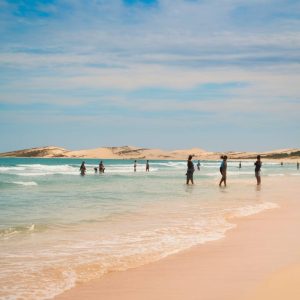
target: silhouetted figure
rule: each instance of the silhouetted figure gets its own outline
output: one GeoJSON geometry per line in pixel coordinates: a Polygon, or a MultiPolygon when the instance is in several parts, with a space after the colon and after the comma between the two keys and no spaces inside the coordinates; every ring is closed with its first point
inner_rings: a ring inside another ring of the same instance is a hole
{"type": "Polygon", "coordinates": [[[281,166],[283,166],[283,162],[281,162],[281,166]]]}
{"type": "Polygon", "coordinates": [[[199,160],[198,159],[197,167],[198,171],[200,171],[200,167],[201,165],[199,160]]]}
{"type": "Polygon", "coordinates": [[[137,163],[135,159],[134,164],[134,172],[136,172],[137,163]]]}
{"type": "Polygon", "coordinates": [[[221,164],[220,168],[220,172],[222,176],[221,180],[220,181],[219,186],[221,186],[224,181],[224,186],[226,187],[227,171],[227,156],[225,155],[226,156],[221,156],[222,161],[221,164]]]}
{"type": "Polygon", "coordinates": [[[241,165],[242,166],[240,161],[239,164],[239,169],[241,169],[241,165]]]}
{"type": "Polygon", "coordinates": [[[147,160],[146,165],[146,172],[149,172],[149,168],[150,168],[149,164],[149,160],[147,160]]]}
{"type": "Polygon", "coordinates": [[[299,170],[299,162],[297,162],[297,170],[299,170]]]}
{"type": "Polygon", "coordinates": [[[194,171],[195,171],[193,162],[192,161],[192,155],[189,155],[187,163],[187,170],[186,177],[187,175],[186,183],[188,186],[189,182],[190,180],[192,184],[194,184],[193,179],[193,175],[194,171]]]}
{"type": "Polygon", "coordinates": [[[261,160],[261,156],[259,155],[258,154],[256,162],[254,163],[255,167],[255,176],[257,181],[257,185],[260,185],[261,183],[261,175],[260,175],[262,163],[261,160]]]}
{"type": "Polygon", "coordinates": [[[85,175],[86,171],[85,162],[83,161],[80,167],[80,173],[83,177],[85,175]]]}
{"type": "Polygon", "coordinates": [[[95,174],[96,174],[98,170],[97,167],[94,167],[95,174]]]}
{"type": "Polygon", "coordinates": [[[102,161],[100,161],[99,166],[99,173],[104,173],[105,169],[104,165],[102,161]]]}

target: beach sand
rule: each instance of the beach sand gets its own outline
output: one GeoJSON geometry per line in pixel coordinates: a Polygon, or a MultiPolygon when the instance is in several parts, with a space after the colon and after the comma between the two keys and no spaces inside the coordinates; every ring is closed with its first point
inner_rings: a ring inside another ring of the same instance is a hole
{"type": "Polygon", "coordinates": [[[279,200],[280,208],[267,211],[247,217],[236,219],[231,221],[237,224],[236,228],[226,233],[226,237],[220,240],[204,244],[144,266],[120,272],[112,272],[97,280],[82,284],[78,283],[76,287],[56,297],[55,300],[69,300],[128,299],[132,300],[139,299],[168,299],[235,300],[300,299],[300,217],[299,178],[271,179],[274,184],[274,194],[269,195],[267,201],[271,201],[276,196],[279,200]]]}
{"type": "Polygon", "coordinates": [[[286,299],[291,300],[296,300],[300,299],[300,264],[293,264],[283,268],[274,273],[262,283],[260,287],[251,295],[249,296],[248,300],[263,300],[267,299],[278,300],[286,299]]]}

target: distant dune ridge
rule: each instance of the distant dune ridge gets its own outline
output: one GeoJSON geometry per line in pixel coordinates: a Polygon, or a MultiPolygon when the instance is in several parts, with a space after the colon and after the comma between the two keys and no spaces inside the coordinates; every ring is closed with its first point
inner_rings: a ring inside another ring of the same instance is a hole
{"type": "MultiPolygon", "coordinates": [[[[168,151],[157,149],[142,148],[130,146],[110,147],[102,147],[94,149],[72,151],[64,148],[53,146],[48,146],[44,147],[40,147],[20,150],[10,152],[0,153],[0,157],[33,157],[56,158],[62,157],[69,158],[84,158],[119,159],[145,159],[166,160],[170,159],[175,160],[183,160],[187,159],[188,155],[194,155],[194,159],[219,159],[221,154],[226,154],[231,159],[254,159],[258,153],[252,152],[236,152],[232,151],[223,153],[219,152],[209,152],[199,148],[196,148],[180,150],[168,151]]],[[[259,153],[263,158],[270,159],[285,159],[292,160],[300,158],[300,148],[294,148],[292,149],[283,149],[259,153]]]]}

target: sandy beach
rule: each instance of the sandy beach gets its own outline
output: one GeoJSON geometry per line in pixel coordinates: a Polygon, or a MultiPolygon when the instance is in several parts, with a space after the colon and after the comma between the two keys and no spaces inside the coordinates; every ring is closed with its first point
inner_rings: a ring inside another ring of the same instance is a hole
{"type": "Polygon", "coordinates": [[[113,272],[106,275],[101,279],[82,284],[78,283],[76,287],[56,297],[55,300],[98,299],[199,299],[207,300],[218,299],[226,300],[241,299],[249,300],[274,299],[299,299],[300,291],[300,240],[298,236],[300,228],[300,207],[298,191],[300,179],[296,178],[270,179],[265,183],[274,185],[274,191],[266,196],[280,204],[280,208],[274,209],[247,217],[231,220],[238,226],[226,233],[226,237],[220,240],[204,244],[147,265],[121,272],[113,272]]]}

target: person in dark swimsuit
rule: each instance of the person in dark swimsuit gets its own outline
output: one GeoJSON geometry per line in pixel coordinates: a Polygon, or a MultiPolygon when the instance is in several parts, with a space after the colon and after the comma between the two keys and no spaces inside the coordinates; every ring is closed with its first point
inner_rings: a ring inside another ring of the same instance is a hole
{"type": "Polygon", "coordinates": [[[137,161],[135,159],[134,164],[134,172],[136,172],[137,165],[137,161]]]}
{"type": "Polygon", "coordinates": [[[227,156],[225,155],[226,156],[221,156],[222,160],[223,158],[220,168],[220,172],[222,176],[221,180],[220,181],[219,186],[221,186],[224,181],[224,186],[226,187],[227,171],[227,156]]]}
{"type": "Polygon", "coordinates": [[[80,167],[80,173],[83,177],[85,175],[86,171],[85,162],[83,161],[80,167]]]}
{"type": "Polygon", "coordinates": [[[193,174],[195,170],[194,165],[192,161],[192,155],[189,155],[187,163],[187,170],[186,177],[187,175],[186,184],[188,185],[191,180],[192,185],[193,183],[194,185],[193,178],[193,174]]]}
{"type": "Polygon", "coordinates": [[[262,164],[261,160],[261,156],[259,154],[257,157],[257,161],[254,163],[255,167],[255,176],[257,181],[257,185],[260,185],[261,183],[261,178],[260,173],[262,164]]]}
{"type": "Polygon", "coordinates": [[[99,174],[102,173],[104,173],[105,168],[102,160],[99,164],[99,174]]]}
{"type": "Polygon", "coordinates": [[[146,165],[146,172],[149,172],[149,168],[150,168],[149,164],[149,160],[147,160],[146,165]]]}

